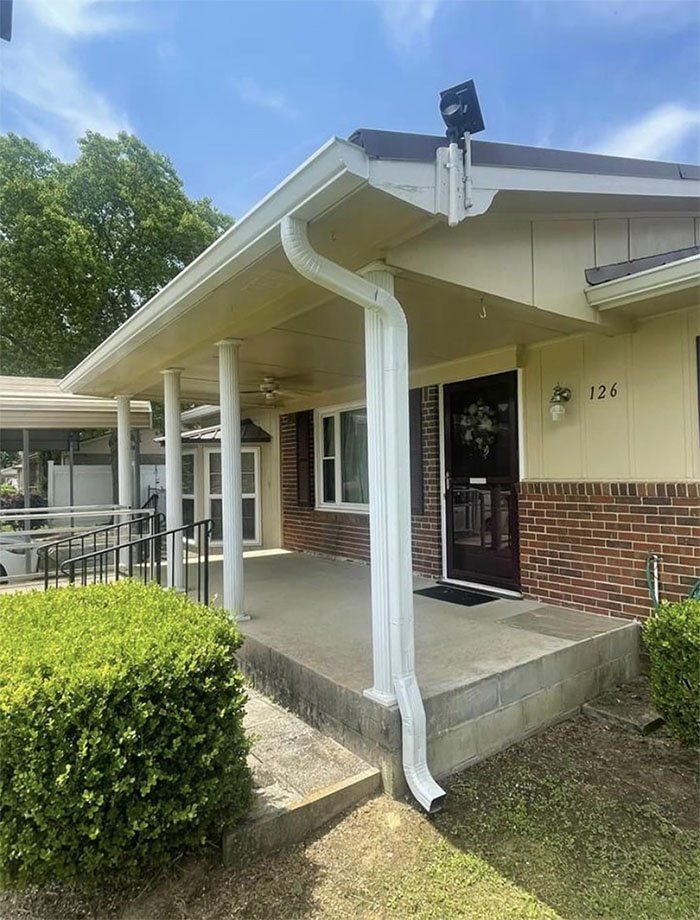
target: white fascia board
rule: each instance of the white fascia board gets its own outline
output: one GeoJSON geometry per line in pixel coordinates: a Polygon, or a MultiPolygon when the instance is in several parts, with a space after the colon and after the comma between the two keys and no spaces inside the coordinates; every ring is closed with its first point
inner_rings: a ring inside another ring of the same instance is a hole
{"type": "Polygon", "coordinates": [[[474,188],[492,189],[503,191],[518,191],[618,195],[679,198],[700,198],[700,181],[685,179],[668,179],[531,169],[504,167],[474,166],[472,170],[474,188]]]}
{"type": "Polygon", "coordinates": [[[187,311],[206,294],[279,245],[279,222],[286,214],[293,214],[307,221],[319,215],[367,182],[369,173],[368,159],[364,151],[355,145],[334,137],[256,205],[105,340],[61,380],[61,390],[74,393],[86,392],[95,378],[119,361],[121,354],[147,341],[187,311]]]}
{"type": "MultiPolygon", "coordinates": [[[[3,400],[0,409],[2,420],[0,430],[27,428],[31,430],[48,429],[66,429],[114,428],[117,424],[117,413],[116,406],[83,405],[79,406],[63,403],[59,400],[51,400],[14,402],[10,400],[3,400]]],[[[130,424],[132,428],[152,428],[152,416],[150,402],[139,401],[131,405],[130,424]]],[[[112,400],[103,400],[110,404],[112,400]]]]}
{"type": "Polygon", "coordinates": [[[700,255],[695,255],[678,261],[605,282],[598,285],[587,287],[584,291],[588,304],[601,310],[605,310],[688,289],[700,285],[700,255]]]}
{"type": "Polygon", "coordinates": [[[198,421],[203,418],[207,418],[219,414],[221,408],[217,405],[211,404],[204,404],[182,412],[180,417],[182,422],[187,424],[193,421],[198,421]]]}

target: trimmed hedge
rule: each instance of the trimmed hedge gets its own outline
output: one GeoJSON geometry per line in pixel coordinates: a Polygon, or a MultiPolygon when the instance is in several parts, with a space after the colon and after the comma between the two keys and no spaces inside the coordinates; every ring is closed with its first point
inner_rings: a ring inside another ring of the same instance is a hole
{"type": "Polygon", "coordinates": [[[174,592],[127,580],[109,584],[0,596],[0,879],[5,886],[59,882],[91,885],[110,876],[136,875],[166,863],[178,854],[201,845],[220,820],[238,817],[250,802],[251,779],[246,760],[249,745],[242,725],[245,693],[234,655],[242,640],[234,624],[222,611],[195,604],[174,592]]]}
{"type": "Polygon", "coordinates": [[[650,661],[650,677],[652,702],[664,717],[671,732],[682,742],[689,745],[700,745],[700,600],[687,599],[676,603],[663,602],[654,615],[644,624],[644,638],[650,661]]]}

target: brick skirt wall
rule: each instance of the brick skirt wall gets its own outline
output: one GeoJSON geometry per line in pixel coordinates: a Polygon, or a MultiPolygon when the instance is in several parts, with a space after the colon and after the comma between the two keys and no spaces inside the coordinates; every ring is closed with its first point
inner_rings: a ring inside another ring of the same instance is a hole
{"type": "MultiPolygon", "coordinates": [[[[292,550],[314,552],[337,557],[369,561],[369,520],[367,514],[330,511],[299,506],[297,499],[296,438],[296,418],[294,414],[281,416],[282,517],[283,547],[292,550]]],[[[434,577],[441,574],[441,528],[440,517],[438,387],[427,387],[422,390],[421,399],[423,482],[423,513],[412,517],[413,566],[415,571],[434,577]]]]}
{"type": "Polygon", "coordinates": [[[519,484],[520,544],[522,588],[526,595],[558,604],[601,614],[647,617],[651,609],[645,578],[646,555],[651,551],[661,553],[661,595],[671,600],[685,596],[700,573],[700,483],[624,482],[577,483],[573,482],[525,482],[519,484]]]}

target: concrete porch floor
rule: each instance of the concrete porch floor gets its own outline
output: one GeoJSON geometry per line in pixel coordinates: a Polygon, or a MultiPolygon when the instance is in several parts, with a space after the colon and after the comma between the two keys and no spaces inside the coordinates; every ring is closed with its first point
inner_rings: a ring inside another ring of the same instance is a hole
{"type": "MultiPolygon", "coordinates": [[[[629,621],[583,613],[527,600],[497,600],[470,608],[414,594],[417,676],[427,711],[429,764],[437,776],[445,775],[502,748],[552,722],[576,711],[585,701],[638,674],[638,624],[629,621]]],[[[385,708],[364,697],[362,691],[372,684],[369,566],[286,552],[252,552],[245,559],[246,603],[251,619],[241,624],[246,640],[240,654],[242,665],[254,685],[382,770],[387,790],[401,792],[400,719],[396,707],[385,708]]],[[[213,564],[212,590],[221,595],[220,564],[213,564]]],[[[425,578],[415,578],[416,589],[433,583],[425,578]]]]}

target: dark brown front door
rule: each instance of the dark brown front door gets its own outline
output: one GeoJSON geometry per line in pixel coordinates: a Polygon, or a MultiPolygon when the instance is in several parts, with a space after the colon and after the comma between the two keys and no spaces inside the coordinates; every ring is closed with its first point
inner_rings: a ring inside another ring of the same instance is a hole
{"type": "Polygon", "coordinates": [[[519,473],[518,445],[517,373],[513,371],[446,385],[444,391],[445,470],[447,578],[517,590],[519,585],[518,529],[516,489],[519,473]]]}

